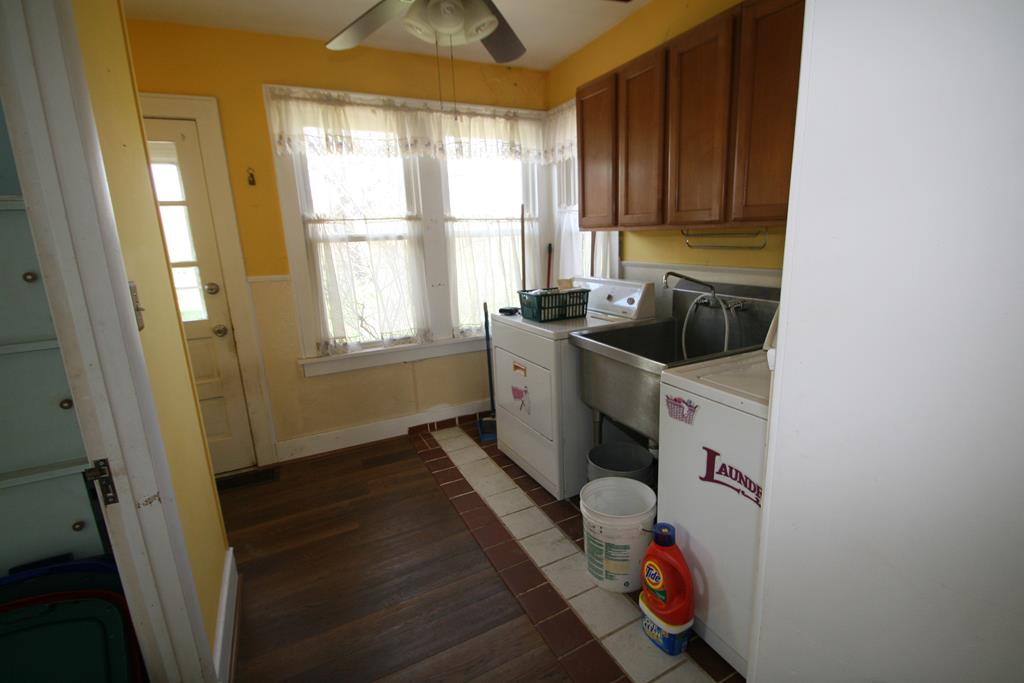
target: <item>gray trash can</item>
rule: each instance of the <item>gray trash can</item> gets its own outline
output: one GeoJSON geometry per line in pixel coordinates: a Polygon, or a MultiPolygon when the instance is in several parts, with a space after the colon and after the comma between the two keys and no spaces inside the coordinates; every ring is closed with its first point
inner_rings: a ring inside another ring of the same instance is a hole
{"type": "Polygon", "coordinates": [[[595,447],[590,450],[588,457],[588,482],[604,477],[622,477],[637,480],[649,485],[653,484],[654,478],[654,458],[648,450],[636,444],[621,442],[610,442],[595,447]]]}

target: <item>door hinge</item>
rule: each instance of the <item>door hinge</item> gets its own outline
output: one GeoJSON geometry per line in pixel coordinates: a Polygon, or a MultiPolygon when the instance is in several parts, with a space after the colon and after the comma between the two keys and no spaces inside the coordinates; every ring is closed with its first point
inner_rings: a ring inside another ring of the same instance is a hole
{"type": "Polygon", "coordinates": [[[93,466],[83,471],[83,474],[87,482],[98,482],[104,504],[109,506],[118,502],[118,497],[112,477],[107,459],[99,459],[93,462],[93,466]]]}

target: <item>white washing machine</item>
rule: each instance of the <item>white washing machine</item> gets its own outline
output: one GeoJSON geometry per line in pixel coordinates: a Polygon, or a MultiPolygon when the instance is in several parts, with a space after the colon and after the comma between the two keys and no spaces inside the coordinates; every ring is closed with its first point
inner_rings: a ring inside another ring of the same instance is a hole
{"type": "Polygon", "coordinates": [[[746,674],[752,622],[764,476],[766,435],[771,374],[766,351],[761,350],[667,370],[662,374],[659,437],[658,521],[672,523],[677,528],[677,541],[690,567],[694,582],[695,604],[695,631],[740,672],[746,674]]]}
{"type": "Polygon", "coordinates": [[[643,320],[653,320],[655,313],[653,284],[610,279],[574,278],[574,286],[589,288],[588,315],[583,318],[541,323],[524,319],[521,315],[510,316],[492,315],[493,365],[498,447],[558,499],[575,496],[586,482],[587,455],[593,444],[593,412],[580,398],[579,349],[569,344],[568,336],[571,332],[626,325],[643,320]]]}

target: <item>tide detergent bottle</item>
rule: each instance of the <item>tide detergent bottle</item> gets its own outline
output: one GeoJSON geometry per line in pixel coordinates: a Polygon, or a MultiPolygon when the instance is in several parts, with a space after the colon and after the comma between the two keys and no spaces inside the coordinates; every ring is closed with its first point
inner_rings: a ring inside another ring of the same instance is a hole
{"type": "Polygon", "coordinates": [[[648,547],[642,563],[642,591],[639,597],[639,604],[643,614],[642,626],[648,638],[669,655],[677,655],[685,651],[689,639],[694,616],[693,588],[690,570],[680,550],[675,543],[675,527],[667,523],[658,523],[655,527],[653,540],[648,547]]]}

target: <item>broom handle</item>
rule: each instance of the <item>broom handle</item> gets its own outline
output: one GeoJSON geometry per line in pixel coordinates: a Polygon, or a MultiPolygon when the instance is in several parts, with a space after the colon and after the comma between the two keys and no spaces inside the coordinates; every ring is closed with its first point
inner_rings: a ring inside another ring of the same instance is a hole
{"type": "Polygon", "coordinates": [[[495,398],[493,372],[491,350],[491,341],[489,319],[487,304],[484,302],[484,319],[485,343],[488,372],[489,390],[490,408],[492,416],[495,416],[495,398]]]}
{"type": "Polygon", "coordinates": [[[522,289],[526,290],[526,253],[525,236],[526,232],[525,225],[525,204],[521,204],[521,214],[520,218],[521,228],[521,255],[522,275],[521,279],[522,285],[522,289]]]}

